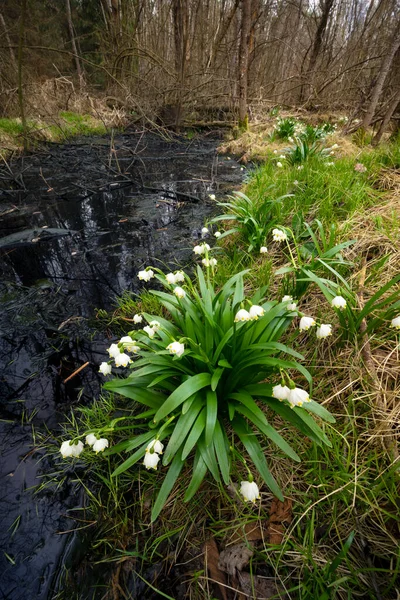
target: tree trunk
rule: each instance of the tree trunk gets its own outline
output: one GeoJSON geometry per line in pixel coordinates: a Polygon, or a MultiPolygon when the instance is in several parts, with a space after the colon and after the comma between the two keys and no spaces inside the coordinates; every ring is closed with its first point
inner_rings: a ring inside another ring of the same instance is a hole
{"type": "Polygon", "coordinates": [[[377,133],[374,137],[372,141],[372,146],[376,146],[378,145],[387,126],[394,113],[399,105],[400,101],[400,88],[395,95],[391,103],[390,103],[377,133]]]}
{"type": "Polygon", "coordinates": [[[70,37],[71,46],[74,57],[79,83],[79,88],[81,89],[84,82],[84,78],[83,71],[81,66],[77,48],[74,31],[72,19],[70,0],[66,0],[66,10],[68,26],[70,37]]]}
{"type": "Polygon", "coordinates": [[[372,120],[376,110],[383,88],[384,84],[389,72],[395,55],[400,46],[400,34],[396,30],[396,34],[394,37],[388,53],[382,63],[379,74],[372,92],[370,102],[360,127],[361,128],[365,129],[370,126],[372,120]]]}
{"type": "Polygon", "coordinates": [[[15,56],[14,51],[12,47],[10,38],[9,36],[7,27],[3,16],[1,12],[0,13],[0,23],[2,26],[4,30],[5,39],[7,44],[9,48],[11,62],[15,70],[17,71],[17,62],[15,56]]]}
{"type": "Polygon", "coordinates": [[[335,0],[325,0],[325,1],[322,7],[322,14],[316,32],[311,52],[306,75],[308,82],[301,87],[300,96],[300,102],[302,102],[309,99],[313,92],[313,86],[315,74],[315,69],[318,57],[320,53],[325,33],[328,23],[329,15],[335,0]]]}
{"type": "Polygon", "coordinates": [[[175,61],[176,83],[177,84],[175,98],[175,128],[178,132],[181,125],[183,114],[183,99],[187,65],[189,61],[189,10],[187,0],[173,0],[172,8],[173,16],[175,51],[175,61]]]}
{"type": "Polygon", "coordinates": [[[251,25],[251,0],[242,0],[241,28],[240,33],[239,60],[239,129],[246,130],[248,127],[248,102],[247,98],[248,90],[248,75],[249,53],[249,48],[251,25]]]}
{"type": "Polygon", "coordinates": [[[29,146],[28,136],[28,132],[25,114],[24,105],[23,90],[22,73],[23,51],[23,46],[25,30],[25,24],[26,10],[27,0],[22,0],[22,4],[21,11],[19,32],[18,55],[18,96],[21,120],[23,129],[23,143],[24,151],[27,151],[29,146]]]}

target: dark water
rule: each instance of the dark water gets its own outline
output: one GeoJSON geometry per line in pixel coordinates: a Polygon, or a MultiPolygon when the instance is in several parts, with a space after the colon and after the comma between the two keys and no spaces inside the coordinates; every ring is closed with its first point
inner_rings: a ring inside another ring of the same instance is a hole
{"type": "Polygon", "coordinates": [[[137,271],[148,265],[177,267],[188,265],[205,219],[215,210],[215,203],[208,198],[211,193],[221,196],[241,182],[246,172],[234,161],[217,155],[218,138],[210,135],[191,140],[163,140],[151,133],[133,132],[115,137],[112,148],[109,137],[88,139],[63,146],[55,145],[0,168],[0,270],[1,274],[0,355],[0,463],[1,483],[0,506],[0,598],[10,600],[49,599],[55,597],[58,579],[63,565],[76,550],[71,551],[71,535],[64,533],[74,528],[73,509],[81,505],[81,494],[70,482],[58,490],[34,492],[43,472],[52,472],[54,459],[37,448],[37,432],[50,437],[76,401],[88,402],[99,393],[101,382],[97,366],[106,357],[104,336],[91,330],[88,323],[96,308],[112,309],[114,298],[125,290],[138,291],[137,271]],[[90,365],[68,383],[62,382],[87,360],[90,365]]]}

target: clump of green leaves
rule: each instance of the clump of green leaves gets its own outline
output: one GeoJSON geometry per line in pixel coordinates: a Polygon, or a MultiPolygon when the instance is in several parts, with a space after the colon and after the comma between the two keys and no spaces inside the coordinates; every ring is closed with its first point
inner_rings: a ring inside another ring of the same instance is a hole
{"type": "Polygon", "coordinates": [[[221,238],[234,233],[239,233],[248,243],[248,252],[254,250],[259,250],[265,243],[266,238],[269,232],[273,227],[275,223],[279,221],[281,205],[285,198],[291,197],[290,193],[279,197],[274,197],[274,190],[273,186],[269,186],[265,191],[260,201],[255,201],[241,192],[235,192],[230,198],[230,202],[219,202],[217,205],[225,210],[225,213],[217,216],[210,222],[215,223],[223,221],[228,221],[236,223],[236,226],[224,232],[220,237],[221,238]]]}
{"type": "MultiPolygon", "coordinates": [[[[298,372],[311,384],[310,373],[298,362],[303,356],[279,341],[296,315],[288,311],[287,304],[263,299],[264,290],[260,290],[252,298],[246,299],[242,271],[232,277],[217,291],[212,282],[213,268],[207,268],[206,276],[198,266],[195,286],[185,275],[185,291],[169,283],[164,275],[160,273],[156,277],[168,292],[151,290],[170,315],[169,319],[157,317],[158,327],[155,335],[135,332],[135,342],[140,348],[140,358],[132,363],[132,372],[125,378],[105,383],[105,388],[144,406],[144,411],[135,417],[135,428],[126,429],[126,438],[104,454],[125,452],[130,454],[114,472],[113,477],[123,473],[144,457],[151,439],[167,442],[162,462],[163,466],[170,465],[153,508],[152,520],[159,515],[186,461],[193,457],[193,474],[183,499],[191,500],[208,471],[217,482],[229,484],[232,464],[238,460],[247,466],[247,459],[252,462],[263,480],[278,498],[284,498],[267,464],[259,437],[267,439],[293,460],[300,460],[295,451],[270,423],[265,411],[278,415],[316,443],[329,445],[329,441],[310,413],[332,422],[331,414],[316,402],[307,400],[303,408],[273,398],[272,387],[283,375],[289,383],[288,371],[298,372]],[[171,347],[180,349],[173,355],[171,347]],[[145,431],[137,435],[138,427],[145,431]]],[[[153,315],[143,313],[147,323],[154,323],[153,315]]]]}

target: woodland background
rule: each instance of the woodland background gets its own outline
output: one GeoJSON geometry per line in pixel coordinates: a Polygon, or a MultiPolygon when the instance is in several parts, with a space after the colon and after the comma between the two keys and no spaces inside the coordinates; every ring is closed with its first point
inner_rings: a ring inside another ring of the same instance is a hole
{"type": "Polygon", "coordinates": [[[160,118],[178,128],[184,119],[223,120],[237,118],[242,128],[255,112],[277,105],[315,110],[345,110],[349,116],[348,129],[380,124],[386,129],[389,120],[398,127],[400,94],[400,0],[2,0],[0,12],[0,117],[52,114],[56,110],[76,110],[78,100],[83,110],[88,110],[99,98],[115,109],[122,109],[139,118],[153,119],[160,118]]]}

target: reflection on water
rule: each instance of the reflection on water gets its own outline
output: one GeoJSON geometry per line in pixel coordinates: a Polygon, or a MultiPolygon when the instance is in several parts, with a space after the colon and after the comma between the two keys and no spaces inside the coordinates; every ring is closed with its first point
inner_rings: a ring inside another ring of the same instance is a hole
{"type": "Polygon", "coordinates": [[[137,271],[148,265],[176,267],[189,263],[204,221],[216,206],[208,198],[210,193],[219,193],[240,183],[243,173],[237,163],[216,156],[217,140],[206,137],[190,141],[165,142],[150,133],[115,137],[116,156],[109,157],[109,139],[97,138],[74,145],[50,147],[47,151],[23,158],[12,166],[13,176],[7,182],[8,170],[0,170],[0,271],[2,278],[0,293],[1,310],[0,377],[0,431],[2,491],[0,502],[0,541],[4,552],[0,554],[1,596],[10,600],[52,599],[52,586],[63,559],[68,536],[56,533],[74,528],[67,514],[68,509],[79,505],[80,499],[71,485],[56,494],[33,494],[32,488],[38,483],[39,470],[52,471],[51,459],[38,455],[31,428],[55,431],[80,393],[80,402],[88,402],[99,393],[101,382],[97,365],[105,359],[104,336],[89,331],[86,319],[92,316],[94,307],[111,309],[115,296],[126,290],[138,291],[137,271]],[[62,383],[75,369],[87,361],[90,365],[68,383],[62,383]],[[6,236],[21,233],[19,241],[4,243],[6,236]]]}

